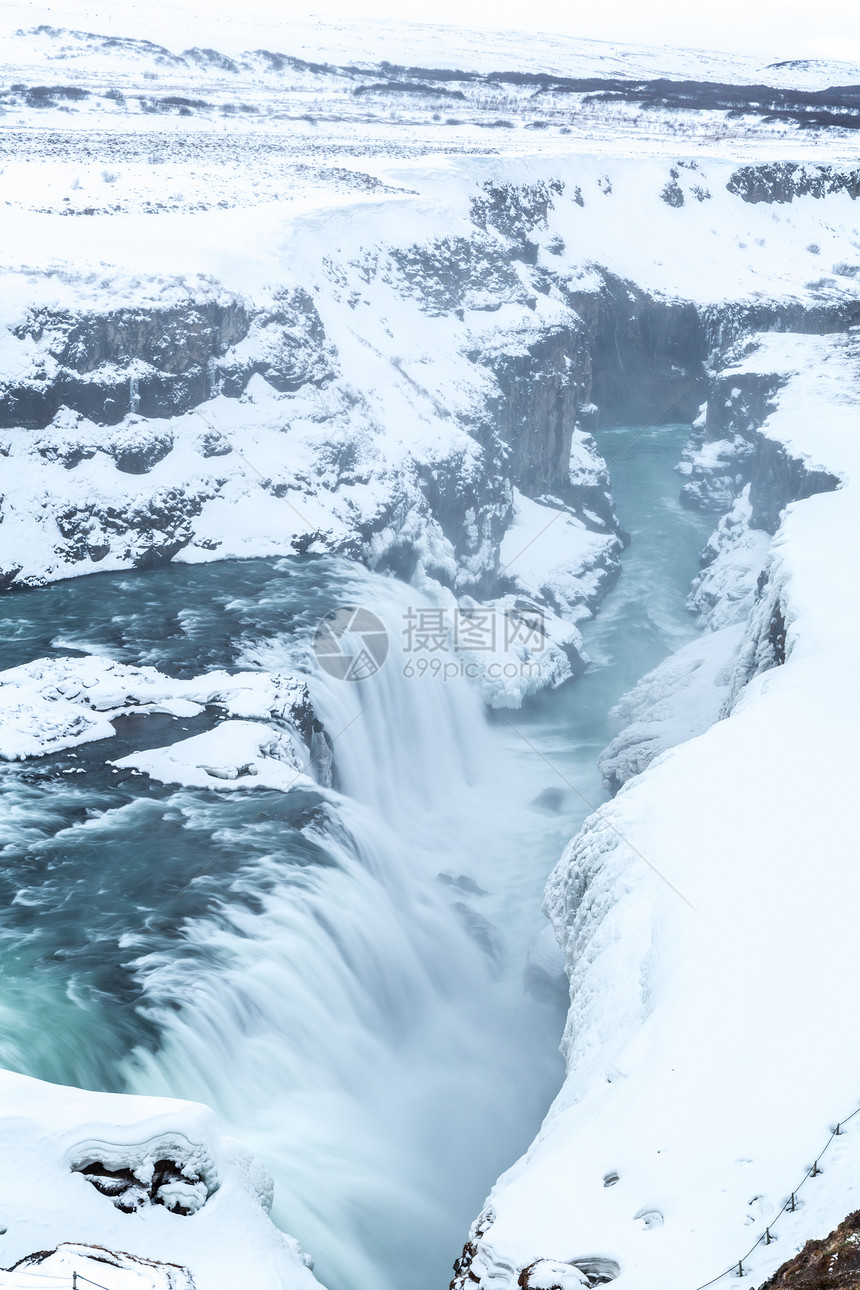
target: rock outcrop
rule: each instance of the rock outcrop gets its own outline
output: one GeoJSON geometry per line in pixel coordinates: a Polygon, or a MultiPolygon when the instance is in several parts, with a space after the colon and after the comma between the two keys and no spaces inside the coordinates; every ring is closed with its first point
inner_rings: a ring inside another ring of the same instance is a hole
{"type": "Polygon", "coordinates": [[[807,1241],[800,1252],[781,1266],[758,1290],[855,1290],[860,1284],[860,1210],[851,1214],[825,1238],[807,1241]]]}

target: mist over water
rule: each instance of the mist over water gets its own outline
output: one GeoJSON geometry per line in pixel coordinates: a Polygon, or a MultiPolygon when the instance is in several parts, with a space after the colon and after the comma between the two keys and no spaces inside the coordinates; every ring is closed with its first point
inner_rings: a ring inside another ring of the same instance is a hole
{"type": "MultiPolygon", "coordinates": [[[[529,1144],[561,1080],[562,998],[537,1000],[522,988],[527,947],[545,925],[539,908],[545,878],[590,807],[604,799],[594,759],[609,737],[606,711],[639,676],[694,633],[682,602],[711,522],[680,509],[674,472],[687,427],[658,427],[641,436],[611,469],[619,516],[634,538],[621,580],[585,634],[595,664],[584,677],[503,720],[487,715],[468,682],[404,677],[398,650],[404,614],[421,595],[344,561],[295,557],[92,577],[0,599],[4,668],[35,658],[86,651],[188,677],[214,667],[307,673],[315,708],[333,740],[338,789],[219,793],[160,785],[104,764],[136,748],[161,746],[214,725],[216,713],[186,720],[154,715],[122,722],[117,738],[22,764],[0,765],[0,972],[0,1063],[56,1082],[203,1099],[264,1160],[277,1182],[274,1218],[315,1257],[319,1278],[333,1290],[433,1290],[448,1283],[451,1264],[493,1180],[529,1144]],[[362,604],[386,623],[393,650],[382,671],[362,682],[342,682],[313,666],[309,642],[318,619],[341,604],[362,604]]],[[[610,458],[636,431],[612,430],[600,437],[610,458]]]]}

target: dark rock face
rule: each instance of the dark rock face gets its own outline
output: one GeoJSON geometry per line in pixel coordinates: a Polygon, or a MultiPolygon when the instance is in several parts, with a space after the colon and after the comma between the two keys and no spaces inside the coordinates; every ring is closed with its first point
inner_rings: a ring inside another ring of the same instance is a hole
{"type": "Polygon", "coordinates": [[[781,1266],[776,1273],[761,1286],[759,1290],[856,1290],[860,1285],[860,1211],[850,1214],[827,1238],[808,1241],[798,1255],[781,1266]]]}
{"type": "Polygon", "coordinates": [[[294,391],[307,383],[323,385],[333,376],[333,354],[326,342],[323,325],[306,291],[280,292],[271,310],[252,316],[242,302],[189,302],[171,309],[146,308],[124,309],[109,314],[35,311],[13,333],[19,338],[41,342],[41,360],[20,378],[0,383],[0,427],[46,428],[63,406],[100,425],[116,425],[132,412],[151,419],[179,415],[208,400],[217,389],[238,398],[254,373],[259,373],[278,391],[294,391]],[[252,356],[240,356],[234,346],[250,338],[252,356]]]}
{"type": "Polygon", "coordinates": [[[654,299],[641,290],[603,270],[604,287],[597,293],[566,292],[566,298],[582,319],[591,352],[592,379],[590,397],[599,407],[601,424],[654,421],[661,422],[692,420],[706,390],[705,361],[708,355],[708,337],[699,311],[691,302],[654,299]]]}
{"type": "Polygon", "coordinates": [[[0,427],[45,428],[63,406],[101,425],[116,425],[131,411],[147,417],[165,417],[186,411],[209,397],[211,380],[207,365],[247,334],[249,319],[245,306],[236,300],[226,304],[189,301],[173,309],[139,308],[118,310],[109,314],[35,311],[13,332],[18,339],[40,341],[42,358],[32,370],[0,385],[0,427]]]}
{"type": "MultiPolygon", "coordinates": [[[[228,396],[239,397],[253,374],[259,374],[275,389],[282,393],[293,392],[308,384],[320,387],[328,383],[335,375],[336,355],[326,336],[324,327],[310,295],[302,289],[278,292],[272,309],[255,315],[239,339],[254,342],[260,357],[240,358],[233,349],[213,351],[210,357],[209,383],[228,396]]],[[[207,388],[206,397],[213,391],[207,388]]]]}
{"type": "MultiPolygon", "coordinates": [[[[441,470],[422,463],[416,466],[415,479],[428,511],[452,545],[459,564],[467,570],[475,561],[480,567],[480,553],[488,548],[495,549],[501,540],[511,516],[511,492],[509,478],[500,461],[494,446],[491,442],[479,463],[465,460],[459,453],[447,461],[441,470]]],[[[473,582],[474,594],[489,594],[495,580],[495,569],[487,569],[473,582]]],[[[433,574],[446,584],[450,575],[439,567],[433,574]]],[[[403,576],[392,564],[391,571],[403,576]]]]}
{"type": "MultiPolygon", "coordinates": [[[[171,1185],[179,1184],[177,1191],[181,1195],[181,1191],[203,1182],[199,1175],[183,1173],[181,1166],[169,1159],[159,1159],[154,1164],[150,1181],[144,1183],[128,1168],[109,1169],[99,1161],[78,1167],[75,1172],[80,1172],[95,1189],[110,1199],[114,1206],[123,1213],[132,1214],[151,1205],[161,1205],[182,1216],[187,1216],[196,1211],[180,1203],[181,1199],[172,1199],[169,1189],[171,1185]]],[[[204,1183],[203,1188],[208,1191],[204,1183]]]]}
{"type": "Polygon", "coordinates": [[[778,376],[744,373],[717,378],[714,382],[707,402],[706,423],[695,430],[688,448],[700,451],[706,445],[714,445],[707,466],[694,460],[691,478],[681,491],[681,499],[690,508],[706,513],[724,514],[752,477],[759,437],[755,433],[776,407],[776,395],[783,382],[778,376]]]}
{"type": "Polygon", "coordinates": [[[680,494],[684,504],[706,513],[724,514],[748,482],[751,486],[752,526],[774,534],[782,511],[788,503],[837,487],[837,479],[825,472],[810,470],[805,464],[789,457],[780,445],[756,433],[773,411],[784,379],[775,374],[742,372],[719,374],[727,353],[738,360],[755,345],[754,334],[772,331],[819,335],[844,333],[860,322],[860,303],[849,299],[806,306],[797,302],[735,303],[720,309],[708,308],[702,317],[710,363],[719,373],[710,381],[705,422],[698,421],[685,455],[693,460],[692,475],[680,494]],[[705,445],[716,445],[704,467],[696,457],[705,445]]]}
{"type": "Polygon", "coordinates": [[[840,480],[829,472],[811,469],[803,462],[789,455],[782,446],[763,436],[759,436],[752,464],[750,498],[752,506],[751,527],[762,529],[771,534],[775,533],[782,512],[789,503],[807,498],[822,492],[832,491],[839,487],[840,480]]]}
{"type": "Polygon", "coordinates": [[[734,666],[729,696],[724,707],[724,714],[730,713],[739,695],[753,678],[785,663],[787,656],[787,628],[785,612],[781,597],[781,588],[764,570],[759,578],[756,603],[751,612],[749,623],[734,666]]]}
{"type": "Polygon", "coordinates": [[[771,301],[759,302],[739,301],[716,307],[711,305],[700,312],[705,333],[709,365],[719,370],[724,366],[727,353],[736,351],[756,333],[772,331],[820,335],[842,333],[860,323],[860,301],[850,298],[846,300],[824,300],[816,304],[808,305],[797,302],[771,301]]]}
{"type": "Polygon", "coordinates": [[[169,454],[174,445],[173,434],[155,432],[145,427],[131,427],[127,434],[117,437],[111,446],[111,452],[118,470],[126,474],[140,475],[148,473],[155,465],[169,454]]]}
{"type": "Polygon", "coordinates": [[[503,355],[491,363],[502,395],[493,402],[495,428],[507,451],[507,466],[512,482],[531,498],[548,492],[565,501],[571,494],[569,471],[572,436],[579,408],[590,401],[591,379],[591,358],[583,336],[567,328],[559,328],[552,331],[519,355],[503,355]]]}
{"type": "Polygon", "coordinates": [[[739,196],[746,202],[789,203],[796,197],[810,196],[819,199],[835,193],[846,192],[855,200],[860,190],[860,170],[840,170],[828,165],[802,164],[791,162],[777,162],[761,165],[754,165],[743,167],[734,172],[726,186],[729,192],[739,196]]]}
{"type": "Polygon", "coordinates": [[[548,183],[541,181],[530,185],[498,184],[488,181],[483,185],[481,195],[471,200],[470,208],[472,221],[478,228],[495,230],[511,241],[514,257],[530,264],[536,263],[537,247],[533,239],[534,232],[547,229],[549,212],[553,207],[554,198],[563,194],[565,185],[562,180],[553,180],[548,183]]]}
{"type": "Polygon", "coordinates": [[[74,314],[35,310],[14,332],[20,338],[29,337],[36,341],[47,340],[47,350],[60,366],[79,374],[89,373],[106,363],[124,365],[137,358],[164,373],[176,375],[204,365],[214,353],[222,352],[247,334],[249,318],[245,305],[235,300],[225,304],[210,302],[190,302],[175,309],[126,308],[107,314],[74,314]]]}
{"type": "Polygon", "coordinates": [[[205,495],[176,488],[158,489],[148,498],[135,502],[128,508],[92,503],[62,511],[56,517],[57,527],[62,540],[57,552],[70,562],[89,559],[97,562],[118,546],[129,565],[138,568],[153,568],[170,561],[194,537],[191,522],[202,510],[205,495]]]}
{"type": "Polygon", "coordinates": [[[0,592],[7,590],[13,585],[22,568],[20,565],[10,565],[12,566],[0,567],[0,592]]]}
{"type": "Polygon", "coordinates": [[[498,243],[484,234],[479,233],[470,238],[460,237],[447,238],[427,245],[417,245],[407,248],[393,248],[389,255],[396,270],[396,281],[403,294],[416,300],[424,312],[432,316],[439,316],[469,309],[496,311],[504,300],[525,304],[528,295],[508,258],[499,255],[498,243]]]}
{"type": "Polygon", "coordinates": [[[839,479],[827,472],[811,469],[803,462],[790,456],[781,444],[757,432],[776,407],[777,394],[785,380],[775,374],[729,373],[715,379],[708,402],[705,424],[693,433],[688,450],[693,456],[692,475],[680,492],[685,505],[705,513],[724,514],[749,483],[752,511],[750,526],[774,534],[782,512],[789,503],[838,487],[839,479]],[[714,445],[706,466],[696,456],[705,445],[714,445]]]}

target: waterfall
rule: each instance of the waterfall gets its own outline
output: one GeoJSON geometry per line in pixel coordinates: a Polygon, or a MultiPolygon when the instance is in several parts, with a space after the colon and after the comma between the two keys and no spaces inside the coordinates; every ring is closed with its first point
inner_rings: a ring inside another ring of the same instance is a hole
{"type": "MultiPolygon", "coordinates": [[[[185,927],[185,943],[139,961],[146,1010],[163,1031],[157,1053],[138,1051],[126,1070],[131,1089],[183,1095],[208,1102],[265,1161],[277,1180],[275,1219],[318,1257],[321,1280],[340,1290],[422,1290],[445,1283],[471,1213],[482,1203],[488,1180],[525,1146],[558,1080],[559,1012],[526,997],[521,982],[526,943],[540,925],[539,892],[547,864],[539,855],[529,907],[510,899],[517,869],[529,869],[514,828],[508,833],[497,798],[505,765],[477,697],[464,681],[407,680],[402,673],[401,619],[415,592],[392,581],[360,575],[362,602],[384,621],[392,649],[381,672],[360,682],[343,682],[318,669],[310,676],[314,703],[332,737],[340,791],[305,831],[325,856],[325,863],[284,870],[273,831],[272,852],[243,873],[236,885],[259,901],[255,912],[234,900],[185,927]]],[[[286,634],[248,647],[248,662],[272,668],[296,666],[296,638],[286,634]]]]}

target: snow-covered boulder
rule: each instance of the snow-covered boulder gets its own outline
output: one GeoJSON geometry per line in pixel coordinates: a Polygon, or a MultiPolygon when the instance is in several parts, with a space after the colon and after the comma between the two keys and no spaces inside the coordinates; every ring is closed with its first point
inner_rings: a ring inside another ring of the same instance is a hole
{"type": "Polygon", "coordinates": [[[70,1285],[73,1271],[111,1290],[130,1290],[142,1286],[159,1290],[222,1290],[226,1286],[255,1285],[292,1290],[309,1290],[317,1284],[297,1243],[277,1230],[267,1215],[273,1196],[270,1176],[245,1148],[224,1133],[211,1110],[190,1102],[89,1092],[52,1085],[9,1072],[0,1072],[0,1262],[12,1272],[0,1272],[0,1284],[14,1290],[52,1279],[70,1285]]]}

